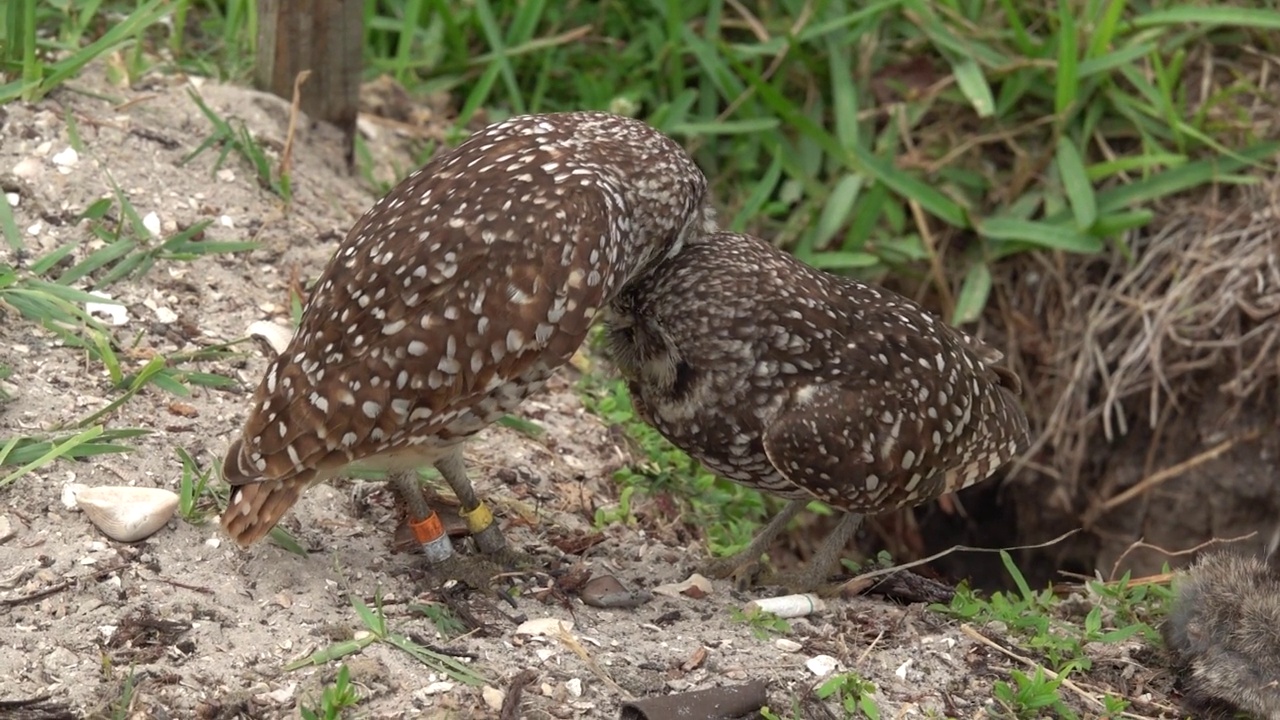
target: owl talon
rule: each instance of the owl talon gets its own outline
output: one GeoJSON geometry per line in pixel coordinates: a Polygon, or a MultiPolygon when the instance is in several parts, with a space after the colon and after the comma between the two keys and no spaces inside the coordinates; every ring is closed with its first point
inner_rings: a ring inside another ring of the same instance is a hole
{"type": "Polygon", "coordinates": [[[504,546],[490,555],[488,559],[508,572],[518,572],[538,567],[538,560],[533,556],[504,545],[504,546]]]}
{"type": "Polygon", "coordinates": [[[715,579],[729,579],[734,588],[740,591],[750,588],[761,572],[762,566],[759,560],[744,559],[741,553],[722,558],[706,563],[699,572],[707,577],[715,579]]]}
{"type": "Polygon", "coordinates": [[[834,597],[840,593],[841,583],[828,582],[827,573],[816,571],[813,563],[799,570],[770,574],[763,579],[761,585],[782,587],[789,593],[799,594],[806,593],[812,593],[824,598],[834,597]]]}
{"type": "Polygon", "coordinates": [[[483,590],[488,588],[494,577],[503,573],[504,569],[490,558],[455,554],[444,560],[427,566],[427,570],[431,577],[437,581],[438,585],[443,585],[451,580],[462,583],[474,589],[483,590]]]}

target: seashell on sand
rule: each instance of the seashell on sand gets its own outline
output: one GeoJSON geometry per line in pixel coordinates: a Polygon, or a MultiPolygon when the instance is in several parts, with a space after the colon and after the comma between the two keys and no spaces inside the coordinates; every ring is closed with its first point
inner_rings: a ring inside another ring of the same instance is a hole
{"type": "Polygon", "coordinates": [[[75,494],[76,503],[94,525],[110,538],[120,542],[136,542],[152,535],[167,523],[173,516],[178,506],[180,496],[166,489],[120,486],[81,487],[75,494]]]}

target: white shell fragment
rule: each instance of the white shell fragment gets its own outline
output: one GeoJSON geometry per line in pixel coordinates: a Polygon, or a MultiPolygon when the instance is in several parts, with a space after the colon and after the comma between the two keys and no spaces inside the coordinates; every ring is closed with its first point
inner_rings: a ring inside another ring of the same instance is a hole
{"type": "Polygon", "coordinates": [[[824,677],[830,674],[838,668],[839,663],[834,657],[827,655],[817,655],[807,660],[805,664],[807,669],[819,678],[824,677]]]}
{"type": "Polygon", "coordinates": [[[518,626],[515,632],[517,635],[544,636],[556,636],[562,633],[570,633],[575,625],[571,621],[548,617],[528,620],[518,626]]]}
{"type": "Polygon", "coordinates": [[[109,294],[97,291],[90,291],[89,294],[100,297],[110,302],[86,302],[85,309],[87,314],[105,316],[110,324],[114,326],[121,326],[127,324],[129,319],[126,307],[118,302],[114,302],[109,294]]]}
{"type": "Polygon", "coordinates": [[[64,485],[61,494],[61,502],[66,509],[73,510],[78,507],[77,496],[79,492],[88,489],[88,486],[79,483],[69,482],[64,485]]]}
{"type": "Polygon", "coordinates": [[[293,330],[272,322],[259,320],[252,323],[247,329],[247,335],[261,337],[268,343],[277,354],[283,353],[288,346],[293,336],[293,330]]]}
{"type": "Polygon", "coordinates": [[[69,174],[72,168],[78,163],[79,159],[77,151],[73,147],[68,147],[52,156],[51,160],[62,174],[69,174]]]}
{"type": "Polygon", "coordinates": [[[678,598],[682,595],[699,599],[708,595],[713,591],[712,583],[701,574],[695,573],[683,582],[663,584],[653,588],[652,593],[656,595],[662,595],[674,598],[678,598]]]}
{"type": "Polygon", "coordinates": [[[791,618],[802,617],[825,610],[825,602],[815,594],[809,593],[758,599],[747,603],[743,609],[744,613],[749,615],[758,612],[766,612],[771,613],[781,618],[791,618]]]}
{"type": "Polygon", "coordinates": [[[91,522],[110,538],[120,542],[136,542],[152,535],[167,523],[173,516],[178,506],[180,496],[166,489],[121,486],[83,487],[75,492],[75,501],[91,522]]]}
{"type": "Polygon", "coordinates": [[[159,237],[162,230],[162,223],[157,213],[152,211],[143,217],[142,222],[144,226],[153,237],[159,237]]]}

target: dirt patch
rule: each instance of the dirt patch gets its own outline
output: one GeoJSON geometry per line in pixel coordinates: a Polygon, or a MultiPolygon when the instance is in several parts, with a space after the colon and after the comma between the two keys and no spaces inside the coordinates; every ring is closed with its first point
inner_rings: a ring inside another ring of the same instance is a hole
{"type": "MultiPolygon", "coordinates": [[[[702,558],[684,537],[641,526],[593,527],[594,510],[617,496],[610,475],[629,458],[617,435],[581,407],[570,368],[521,411],[545,430],[537,437],[494,426],[469,446],[468,457],[477,488],[495,507],[515,547],[543,554],[567,553],[560,567],[514,579],[521,593],[513,607],[482,593],[452,593],[427,579],[414,555],[393,552],[395,519],[386,491],[346,480],[311,490],[283,523],[310,553],[302,558],[266,542],[244,553],[225,541],[216,525],[174,521],[151,539],[129,546],[108,541],[59,500],[65,483],[144,485],[177,489],[181,465],[174,449],[181,446],[206,467],[225,450],[265,364],[263,353],[246,343],[243,357],[197,363],[198,370],[226,375],[239,383],[230,389],[197,389],[180,398],[150,386],[105,419],[109,426],[147,428],[130,453],[51,465],[2,490],[8,537],[0,543],[0,671],[11,710],[35,717],[110,717],[132,672],[130,718],[296,718],[298,703],[317,704],[320,689],[334,678],[337,662],[285,672],[288,663],[366,631],[351,600],[381,601],[389,629],[468,664],[500,690],[532,677],[516,717],[616,717],[623,699],[765,679],[773,708],[821,718],[841,711],[810,692],[820,681],[805,662],[822,654],[871,683],[883,717],[979,717],[1014,660],[1001,650],[1002,628],[967,629],[923,608],[864,598],[832,601],[825,612],[791,621],[784,638],[737,619],[733,611],[751,599],[718,582],[705,598],[656,596],[632,610],[586,607],[568,592],[592,575],[612,574],[634,591],[685,579],[702,558]],[[516,635],[522,620],[556,617],[573,623],[570,639],[516,635]],[[419,607],[426,603],[449,606],[468,633],[444,635],[419,607]]],[[[28,248],[22,254],[3,249],[5,261],[21,266],[87,234],[77,215],[118,183],[141,214],[155,212],[167,234],[207,219],[206,240],[261,242],[255,252],[157,264],[148,274],[110,287],[129,315],[114,337],[130,372],[155,353],[172,354],[235,340],[256,320],[288,321],[289,286],[315,278],[349,224],[376,199],[370,189],[344,171],[337,131],[303,125],[295,142],[293,202],[287,205],[258,184],[247,165],[233,157],[215,173],[215,151],[178,165],[211,132],[180,78],[151,76],[132,88],[111,87],[95,69],[39,104],[3,107],[0,183],[19,200],[14,212],[28,248]],[[68,118],[73,118],[85,150],[68,163],[68,118]]],[[[12,401],[0,407],[3,436],[41,431],[85,417],[119,396],[103,367],[31,324],[4,313],[0,333],[12,401]]],[[[448,680],[388,643],[378,641],[343,659],[360,694],[361,717],[494,717],[481,689],[448,680]]],[[[283,146],[288,106],[272,96],[206,82],[198,90],[215,112],[242,120],[269,149],[283,146]]],[[[1131,683],[1133,662],[1126,649],[1109,666],[1131,683]]],[[[385,128],[371,142],[382,158],[396,135],[385,128]]],[[[1142,707],[1154,717],[1167,706],[1158,695],[1142,707]]],[[[1095,698],[1114,684],[1099,675],[1101,684],[1081,692],[1095,698]]],[[[101,245],[92,240],[73,254],[78,259],[101,245]]],[[[1084,697],[1070,695],[1067,702],[1092,709],[1084,697]]]]}

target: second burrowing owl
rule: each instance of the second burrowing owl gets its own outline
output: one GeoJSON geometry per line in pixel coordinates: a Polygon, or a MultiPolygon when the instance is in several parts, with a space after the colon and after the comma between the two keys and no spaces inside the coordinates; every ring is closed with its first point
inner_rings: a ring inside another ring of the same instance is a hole
{"type": "Polygon", "coordinates": [[[811,268],[762,240],[727,232],[691,238],[681,251],[625,290],[611,306],[606,322],[608,350],[627,379],[638,412],[672,442],[721,476],[793,500],[742,553],[711,568],[718,575],[751,567],[788,520],[815,498],[847,513],[802,574],[786,581],[798,590],[819,587],[859,525],[861,516],[915,505],[981,481],[1028,446],[1028,423],[1017,397],[1021,387],[1016,377],[998,365],[1001,354],[933,317],[915,303],[894,293],[811,268]]]}

